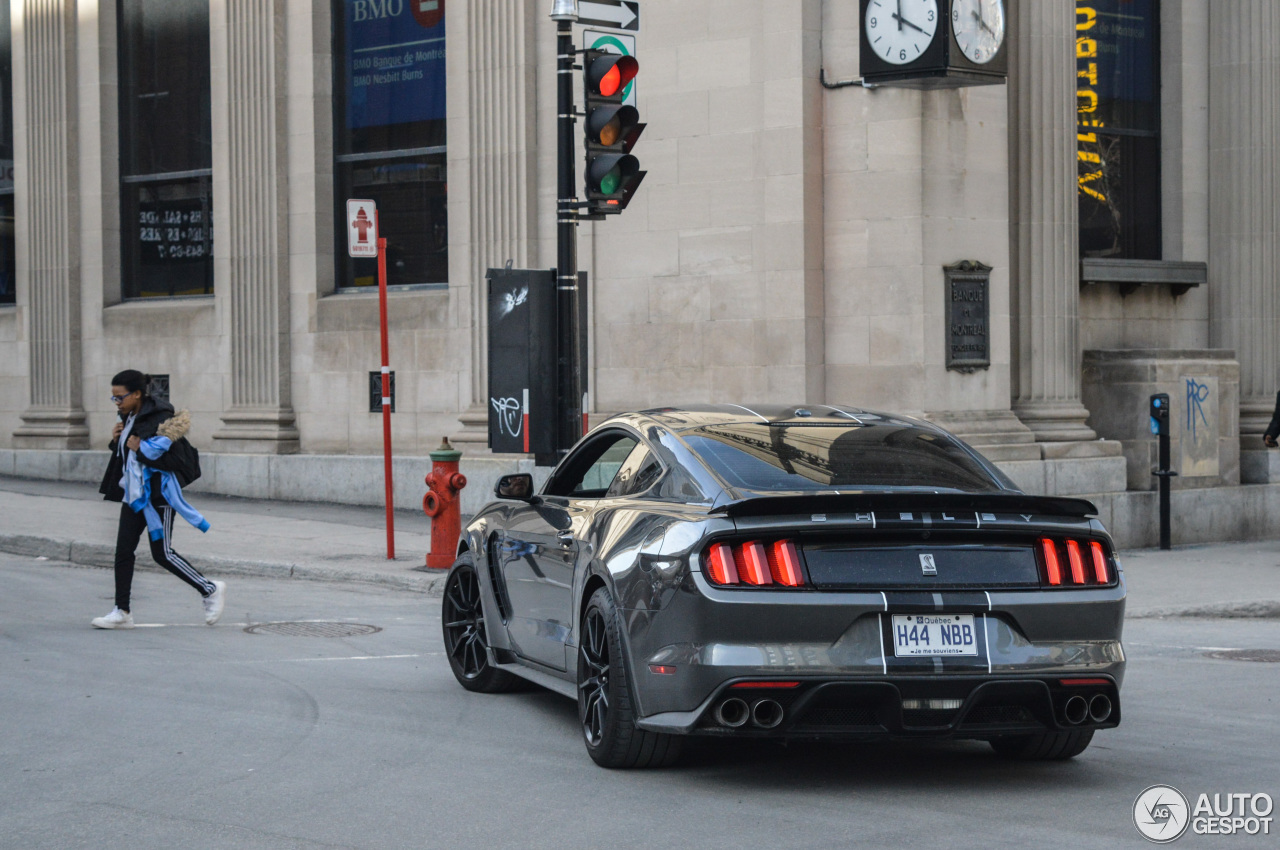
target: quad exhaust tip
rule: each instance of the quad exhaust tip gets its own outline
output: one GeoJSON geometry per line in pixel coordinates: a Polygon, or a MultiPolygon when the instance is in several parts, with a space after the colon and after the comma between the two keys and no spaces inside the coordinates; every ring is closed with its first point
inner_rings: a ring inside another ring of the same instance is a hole
{"type": "Polygon", "coordinates": [[[771,729],[780,725],[784,718],[784,710],[778,702],[772,699],[760,699],[754,703],[751,709],[751,717],[754,724],[760,728],[771,729]]]}
{"type": "Polygon", "coordinates": [[[1076,695],[1068,699],[1064,707],[1064,717],[1067,722],[1072,725],[1078,725],[1084,722],[1089,715],[1089,704],[1083,696],[1076,695]]]}
{"type": "Polygon", "coordinates": [[[721,702],[717,707],[715,713],[716,720],[723,726],[730,728],[739,728],[746,724],[751,715],[751,710],[745,700],[735,697],[731,697],[721,702]]]}
{"type": "Polygon", "coordinates": [[[1112,703],[1108,696],[1101,694],[1093,696],[1089,703],[1089,717],[1092,722],[1097,723],[1103,723],[1109,718],[1112,712],[1112,703]]]}

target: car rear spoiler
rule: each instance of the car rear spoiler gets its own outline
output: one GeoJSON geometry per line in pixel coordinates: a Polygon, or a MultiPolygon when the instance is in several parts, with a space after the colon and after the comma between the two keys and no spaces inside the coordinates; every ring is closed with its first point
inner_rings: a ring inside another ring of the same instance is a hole
{"type": "Polygon", "coordinates": [[[1011,513],[1084,518],[1096,516],[1098,511],[1094,504],[1084,499],[1038,496],[1015,493],[864,492],[835,494],[802,494],[750,497],[713,507],[710,512],[734,517],[776,514],[800,514],[886,511],[891,512],[933,512],[937,511],[1011,513]]]}

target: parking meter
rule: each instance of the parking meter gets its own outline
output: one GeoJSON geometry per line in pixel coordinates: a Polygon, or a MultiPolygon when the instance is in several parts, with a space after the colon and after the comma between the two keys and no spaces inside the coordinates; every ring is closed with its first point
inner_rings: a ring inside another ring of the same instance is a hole
{"type": "Polygon", "coordinates": [[[1158,465],[1152,474],[1158,478],[1159,500],[1160,548],[1165,551],[1171,548],[1171,536],[1170,479],[1178,474],[1170,469],[1170,417],[1169,396],[1166,392],[1150,395],[1149,410],[1151,433],[1157,437],[1158,445],[1158,465]]]}
{"type": "Polygon", "coordinates": [[[1169,395],[1165,393],[1158,393],[1150,396],[1150,427],[1153,435],[1167,437],[1169,433],[1169,395]]]}

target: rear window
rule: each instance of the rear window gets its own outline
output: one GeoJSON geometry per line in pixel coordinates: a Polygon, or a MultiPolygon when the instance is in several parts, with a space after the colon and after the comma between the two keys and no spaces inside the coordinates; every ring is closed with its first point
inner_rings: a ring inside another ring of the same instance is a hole
{"type": "Polygon", "coordinates": [[[989,492],[1003,489],[998,481],[956,441],[944,435],[884,420],[872,425],[770,425],[750,423],[703,427],[682,437],[705,464],[733,488],[760,491],[817,491],[837,489],[942,489],[969,492],[989,492]]]}

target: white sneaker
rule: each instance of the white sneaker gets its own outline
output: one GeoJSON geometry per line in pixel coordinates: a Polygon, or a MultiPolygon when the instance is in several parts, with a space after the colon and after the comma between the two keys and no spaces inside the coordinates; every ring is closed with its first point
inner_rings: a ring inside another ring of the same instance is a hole
{"type": "Polygon", "coordinates": [[[213,625],[220,619],[225,605],[225,594],[226,582],[215,580],[213,583],[216,591],[203,599],[206,624],[213,625]]]}
{"type": "Polygon", "coordinates": [[[91,621],[91,625],[96,628],[103,629],[133,629],[135,626],[134,621],[130,612],[121,611],[118,607],[112,610],[109,614],[101,617],[95,618],[91,621]]]}

